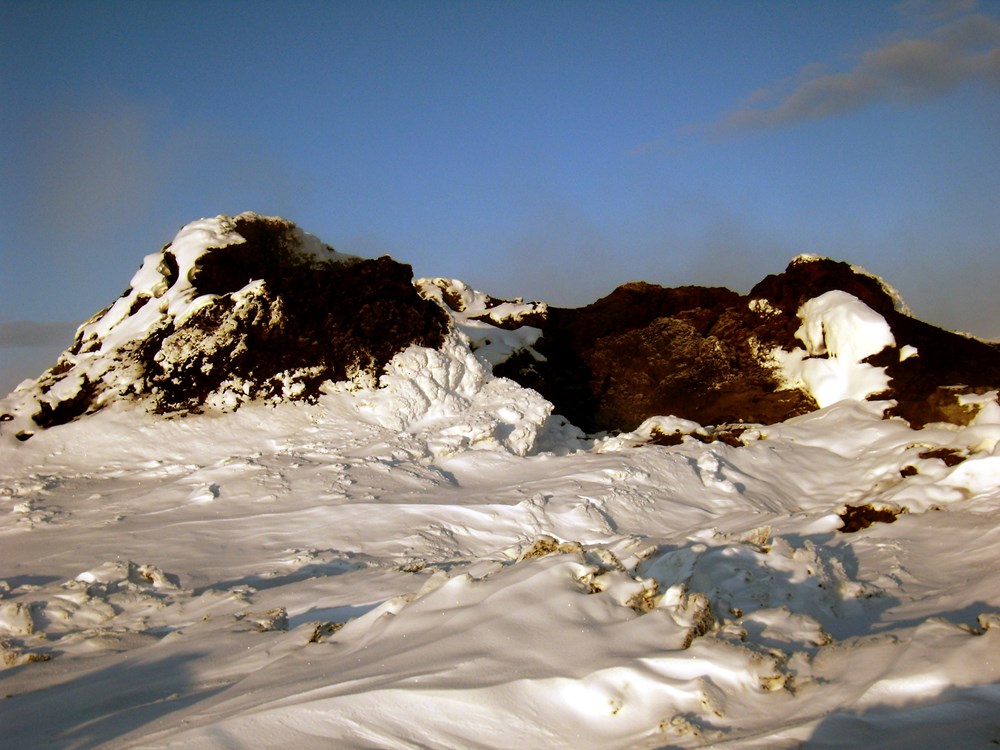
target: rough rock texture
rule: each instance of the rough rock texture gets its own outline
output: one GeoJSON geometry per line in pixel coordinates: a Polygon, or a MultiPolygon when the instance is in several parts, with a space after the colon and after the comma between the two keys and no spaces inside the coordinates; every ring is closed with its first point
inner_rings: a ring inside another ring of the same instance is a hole
{"type": "Polygon", "coordinates": [[[71,349],[21,397],[20,403],[31,410],[32,425],[20,425],[22,440],[36,427],[60,425],[124,397],[141,400],[153,411],[164,414],[197,411],[209,406],[230,410],[251,399],[308,399],[317,396],[323,382],[353,380],[365,384],[376,382],[387,361],[410,344],[440,348],[450,322],[439,306],[420,297],[413,286],[411,268],[386,257],[368,260],[338,254],[285,220],[246,214],[190,224],[175,240],[182,248],[167,244],[158,255],[150,256],[116,306],[107,307],[82,326],[71,349]],[[227,238],[217,246],[200,247],[197,243],[201,236],[227,238]]]}
{"type": "Polygon", "coordinates": [[[322,382],[347,380],[361,372],[376,378],[391,357],[412,343],[434,347],[442,343],[447,323],[437,308],[420,298],[413,289],[411,268],[388,257],[344,263],[315,263],[298,255],[287,224],[259,218],[237,220],[235,229],[247,242],[211,250],[191,280],[201,294],[220,295],[177,327],[168,324],[145,339],[135,352],[143,365],[143,377],[134,391],[152,394],[158,409],[165,412],[197,408],[228,381],[239,382],[250,399],[278,397],[309,398],[317,395],[322,382]],[[260,291],[241,305],[233,295],[250,281],[262,281],[260,291]]]}
{"type": "Polygon", "coordinates": [[[917,348],[918,355],[900,361],[898,349],[886,349],[865,361],[875,366],[886,367],[891,380],[889,389],[877,397],[899,402],[886,414],[902,416],[915,427],[938,421],[964,424],[977,413],[975,408],[959,405],[959,396],[971,393],[981,394],[1000,387],[1000,345],[944,330],[912,317],[899,299],[876,278],[856,271],[849,264],[816,257],[808,262],[791,263],[782,274],[769,276],[751,290],[749,298],[764,298],[782,311],[787,331],[794,331],[798,324],[795,312],[803,302],[833,289],[839,289],[855,296],[885,318],[899,346],[908,345],[917,348]]]}
{"type": "Polygon", "coordinates": [[[351,381],[360,386],[374,386],[390,358],[411,344],[440,349],[451,326],[460,331],[494,372],[540,392],[564,416],[585,431],[632,431],[651,416],[671,415],[706,425],[777,422],[818,408],[804,381],[788,381],[774,352],[798,350],[799,362],[831,357],[820,348],[806,351],[798,337],[802,304],[835,289],[851,294],[885,319],[896,342],[855,365],[885,368],[889,389],[868,397],[898,401],[891,411],[918,426],[934,421],[967,422],[979,409],[961,401],[965,394],[982,394],[1000,387],[1000,346],[940,329],[912,318],[896,292],[875,277],[845,263],[808,256],[797,258],[780,274],[766,277],[745,296],[717,286],[665,288],[642,282],[626,284],[586,307],[571,309],[496,299],[454,280],[430,279],[414,284],[410,267],[386,257],[370,260],[341,255],[284,219],[247,214],[194,221],[161,251],[148,256],[122,297],[82,326],[73,345],[47,373],[0,403],[2,429],[26,440],[35,430],[65,423],[121,399],[136,399],[156,413],[177,414],[208,409],[233,410],[246,400],[314,399],[325,382],[351,381]]]}
{"type": "Polygon", "coordinates": [[[670,289],[644,283],[628,283],[591,305],[576,309],[549,308],[547,319],[533,323],[544,331],[534,348],[546,361],[522,353],[495,367],[495,372],[538,390],[555,405],[555,410],[586,430],[633,430],[648,417],[669,414],[707,424],[742,422],[774,423],[816,408],[816,403],[805,391],[786,388],[767,354],[777,346],[789,351],[803,345],[794,335],[802,322],[796,315],[803,302],[835,289],[849,292],[887,319],[899,346],[914,345],[920,354],[901,361],[898,348],[887,348],[866,362],[889,369],[890,389],[877,397],[896,399],[899,404],[892,411],[919,427],[930,421],[964,421],[976,412],[958,403],[959,393],[981,393],[1000,386],[1000,347],[931,326],[910,317],[900,299],[878,279],[841,262],[818,258],[799,258],[781,274],[769,276],[744,296],[723,288],[683,287],[670,289]]]}
{"type": "Polygon", "coordinates": [[[684,287],[669,289],[645,283],[629,283],[587,307],[576,309],[551,308],[536,350],[546,358],[543,363],[522,354],[495,368],[495,372],[534,388],[554,402],[555,410],[586,430],[633,430],[648,417],[669,414],[707,424],[743,421],[773,422],[817,408],[811,397],[799,390],[779,390],[779,382],[758,354],[755,336],[775,342],[786,340],[784,320],[773,323],[751,311],[745,298],[725,288],[684,287]]]}

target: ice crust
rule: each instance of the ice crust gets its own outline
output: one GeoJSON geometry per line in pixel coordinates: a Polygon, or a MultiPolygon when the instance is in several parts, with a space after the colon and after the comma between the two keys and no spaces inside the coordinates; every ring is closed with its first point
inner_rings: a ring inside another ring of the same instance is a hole
{"type": "MultiPolygon", "coordinates": [[[[379,380],[329,382],[315,402],[245,403],[238,411],[164,420],[123,402],[20,442],[6,429],[0,442],[0,726],[11,747],[596,748],[683,747],[988,747],[1000,732],[1000,412],[996,392],[962,397],[980,410],[969,426],[934,424],[917,431],[867,398],[885,389],[884,371],[863,361],[897,343],[883,318],[851,295],[831,292],[802,305],[799,350],[775,353],[790,383],[806,386],[823,409],[773,425],[706,426],[668,415],[652,417],[631,433],[587,437],[560,418],[538,393],[492,374],[492,365],[537,343],[538,304],[495,300],[454,280],[417,281],[420,292],[447,310],[454,324],[440,348],[410,346],[391,358],[379,380]],[[870,526],[845,533],[847,508],[872,510],[870,526]]],[[[147,262],[129,289],[154,294],[177,316],[198,306],[180,272],[174,285],[147,262]]],[[[86,334],[110,346],[144,335],[142,316],[120,318],[125,302],[85,325],[86,334]]],[[[187,227],[174,244],[180,270],[195,262],[196,248],[227,241],[224,225],[209,221],[187,227]]],[[[251,304],[252,283],[240,293],[251,304]]]]}
{"type": "Polygon", "coordinates": [[[856,746],[877,737],[886,747],[971,746],[995,738],[1000,624],[1000,535],[1000,421],[985,407],[973,425],[911,429],[902,419],[883,419],[880,404],[847,400],[777,425],[746,427],[736,445],[717,441],[718,431],[682,419],[655,418],[634,433],[593,441],[561,428],[539,395],[493,376],[456,329],[440,352],[414,347],[396,356],[376,390],[331,387],[316,403],[249,404],[233,414],[166,420],[118,407],[1,447],[0,628],[7,699],[0,702],[5,740],[22,746],[263,747],[285,742],[304,747],[562,748],[856,746]],[[846,505],[894,509],[897,518],[848,535],[839,530],[846,505]],[[682,436],[670,448],[648,444],[654,429],[682,436]]]}

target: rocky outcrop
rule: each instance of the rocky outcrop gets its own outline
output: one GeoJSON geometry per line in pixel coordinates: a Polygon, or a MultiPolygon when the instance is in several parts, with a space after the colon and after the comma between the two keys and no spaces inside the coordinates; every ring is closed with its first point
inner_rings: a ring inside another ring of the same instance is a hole
{"type": "Polygon", "coordinates": [[[14,406],[30,412],[31,424],[21,426],[20,435],[64,423],[121,399],[139,400],[156,413],[175,414],[212,408],[235,410],[243,401],[313,399],[324,382],[353,381],[366,386],[376,382],[388,360],[411,344],[439,348],[449,327],[448,319],[439,306],[419,296],[413,286],[411,267],[388,258],[362,259],[339,254],[286,220],[245,214],[235,217],[219,217],[189,224],[161,252],[148,256],[121,299],[80,327],[73,345],[48,372],[24,392],[15,392],[14,406]]]}
{"type": "Polygon", "coordinates": [[[811,258],[804,262],[793,262],[782,274],[769,276],[753,288],[747,297],[754,299],[765,299],[782,313],[785,334],[798,326],[796,312],[805,301],[834,289],[846,290],[885,318],[897,342],[897,348],[887,348],[866,360],[869,364],[885,368],[889,379],[889,388],[876,397],[898,402],[886,414],[902,416],[916,428],[931,422],[947,422],[965,424],[979,409],[962,402],[968,394],[982,394],[1000,387],[1000,345],[945,330],[914,318],[897,293],[880,280],[845,263],[823,258],[811,258]],[[900,356],[900,346],[912,348],[913,356],[900,356]]]}
{"type": "Polygon", "coordinates": [[[772,353],[800,349],[801,305],[832,290],[845,291],[885,318],[897,342],[863,361],[887,370],[889,389],[869,397],[898,401],[891,411],[919,427],[931,421],[966,421],[977,409],[960,404],[961,394],[982,393],[1000,386],[1000,346],[946,331],[913,319],[897,294],[879,279],[849,265],[828,259],[804,256],[793,261],[783,273],[767,277],[744,296],[723,288],[683,287],[670,289],[644,283],[628,283],[595,303],[579,309],[550,308],[532,352],[521,352],[495,367],[495,372],[538,390],[553,402],[556,410],[587,431],[632,430],[649,417],[668,414],[706,424],[745,422],[772,423],[818,408],[808,390],[789,384],[772,353]]]}
{"type": "Polygon", "coordinates": [[[985,394],[1000,387],[1000,346],[946,331],[914,319],[896,292],[878,278],[845,263],[811,256],[797,257],[782,273],[766,277],[745,296],[717,286],[666,288],[642,282],[626,284],[586,307],[571,309],[497,299],[450,278],[413,280],[410,267],[388,258],[364,259],[342,255],[284,219],[247,214],[194,221],[159,252],[148,256],[121,298],[80,327],[73,345],[50,370],[0,403],[2,430],[26,440],[35,430],[65,423],[119,400],[134,400],[156,414],[182,414],[206,410],[231,411],[247,400],[284,401],[316,398],[326,382],[376,388],[392,357],[413,344],[442,351],[447,335],[469,357],[472,349],[481,366],[539,392],[563,416],[587,432],[633,430],[650,417],[670,415],[704,425],[779,422],[843,398],[893,399],[896,403],[887,413],[902,416],[918,427],[932,421],[966,422],[977,413],[985,394]]]}
{"type": "Polygon", "coordinates": [[[798,390],[780,390],[780,382],[758,354],[759,336],[767,329],[767,341],[783,340],[767,321],[751,311],[743,297],[725,288],[684,287],[669,289],[645,283],[629,283],[587,307],[576,309],[551,308],[540,339],[534,345],[545,361],[521,353],[495,368],[495,372],[534,388],[553,401],[556,411],[587,431],[634,429],[649,416],[669,414],[707,424],[742,421],[773,422],[817,408],[811,397],[798,390]]]}

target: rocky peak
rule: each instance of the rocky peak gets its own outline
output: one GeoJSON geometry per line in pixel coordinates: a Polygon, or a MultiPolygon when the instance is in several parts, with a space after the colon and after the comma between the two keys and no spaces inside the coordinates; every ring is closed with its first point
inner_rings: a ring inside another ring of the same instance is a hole
{"type": "Polygon", "coordinates": [[[413,286],[411,268],[386,257],[368,260],[340,254],[286,220],[246,213],[235,217],[221,216],[188,224],[160,252],[147,256],[120,299],[82,325],[71,348],[36,383],[11,395],[8,418],[30,416],[30,423],[21,418],[19,435],[30,436],[32,429],[60,424],[124,398],[143,402],[151,411],[172,415],[207,409],[231,410],[250,399],[290,400],[314,398],[325,381],[374,383],[391,357],[411,344],[439,347],[449,325],[441,308],[419,296],[413,286]]]}
{"type": "Polygon", "coordinates": [[[845,398],[895,400],[887,413],[906,417],[915,427],[936,421],[968,421],[1000,385],[1000,346],[940,329],[914,319],[898,293],[876,276],[842,262],[807,255],[794,259],[782,273],[766,277],[745,296],[721,287],[666,287],[635,281],[580,309],[550,307],[541,301],[501,300],[452,279],[413,279],[410,267],[390,258],[360,259],[337,252],[288,221],[249,213],[189,223],[161,250],[148,256],[121,298],[80,327],[73,345],[47,373],[0,402],[3,431],[26,439],[36,430],[64,423],[122,400],[137,402],[154,414],[236,410],[246,400],[274,402],[316,398],[324,384],[339,381],[357,387],[377,386],[391,359],[412,344],[438,350],[440,356],[476,356],[482,367],[534,389],[553,405],[556,412],[588,432],[634,430],[647,418],[668,415],[702,424],[775,423],[845,398]],[[464,354],[442,354],[447,334],[464,354]]]}
{"type": "Polygon", "coordinates": [[[967,403],[971,394],[982,394],[1000,386],[1000,346],[932,327],[913,318],[898,293],[879,278],[849,264],[815,256],[799,256],[782,273],[766,277],[745,296],[720,288],[689,287],[665,288],[645,283],[627,283],[591,305],[574,309],[551,308],[531,356],[519,353],[497,366],[494,371],[536,389],[553,402],[556,410],[587,431],[633,429],[650,416],[671,415],[709,425],[743,422],[773,423],[818,408],[816,390],[808,385],[829,377],[867,376],[873,384],[861,397],[896,400],[897,404],[887,413],[902,416],[918,427],[933,421],[969,420],[977,411],[967,403]],[[832,336],[837,316],[870,320],[840,320],[841,338],[864,334],[848,329],[874,319],[886,327],[872,352],[851,363],[824,345],[823,336],[832,336]],[[822,304],[806,306],[832,292],[842,293],[833,299],[847,300],[824,322],[822,304]],[[804,328],[810,314],[820,340],[809,347],[804,328]],[[803,371],[812,375],[806,383],[798,377],[803,371]]]}

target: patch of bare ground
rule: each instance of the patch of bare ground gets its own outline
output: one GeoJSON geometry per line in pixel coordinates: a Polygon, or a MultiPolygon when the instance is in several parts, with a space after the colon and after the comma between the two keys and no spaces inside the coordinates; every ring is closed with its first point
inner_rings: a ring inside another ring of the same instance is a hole
{"type": "Polygon", "coordinates": [[[876,523],[893,523],[903,511],[884,508],[877,508],[869,504],[855,506],[849,505],[845,506],[845,510],[838,515],[842,519],[843,525],[839,530],[843,533],[854,533],[867,528],[876,523]]]}

